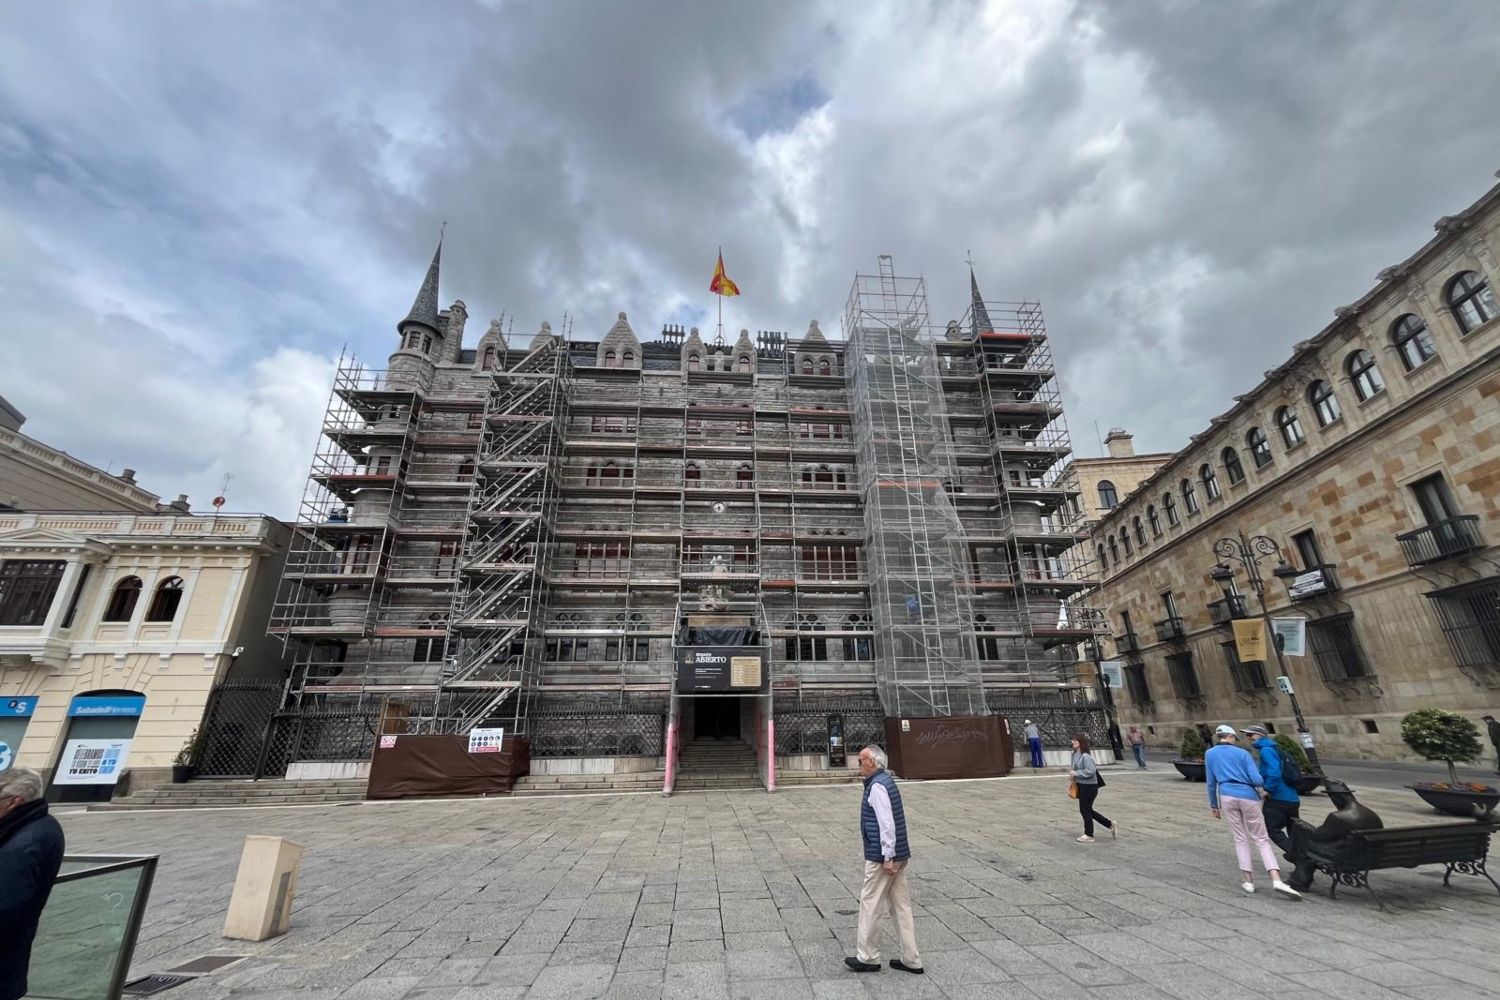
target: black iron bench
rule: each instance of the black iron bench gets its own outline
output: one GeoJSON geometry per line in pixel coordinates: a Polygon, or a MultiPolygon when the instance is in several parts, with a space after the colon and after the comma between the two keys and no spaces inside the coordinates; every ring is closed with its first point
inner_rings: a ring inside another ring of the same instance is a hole
{"type": "Polygon", "coordinates": [[[1500,892],[1500,884],[1485,870],[1490,837],[1500,826],[1482,821],[1446,824],[1390,828],[1355,832],[1352,836],[1357,846],[1337,865],[1316,860],[1317,868],[1330,878],[1329,897],[1333,898],[1339,884],[1368,889],[1383,911],[1385,904],[1368,879],[1369,872],[1384,869],[1411,868],[1432,864],[1443,864],[1445,868],[1443,883],[1446,888],[1453,873],[1483,876],[1500,892]]]}

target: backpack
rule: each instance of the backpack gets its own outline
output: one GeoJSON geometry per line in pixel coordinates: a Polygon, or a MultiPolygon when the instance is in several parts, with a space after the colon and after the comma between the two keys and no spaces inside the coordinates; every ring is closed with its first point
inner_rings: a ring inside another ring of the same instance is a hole
{"type": "Polygon", "coordinates": [[[1296,792],[1303,777],[1301,770],[1293,757],[1286,753],[1279,747],[1274,747],[1280,758],[1281,764],[1281,776],[1283,783],[1296,792]]]}

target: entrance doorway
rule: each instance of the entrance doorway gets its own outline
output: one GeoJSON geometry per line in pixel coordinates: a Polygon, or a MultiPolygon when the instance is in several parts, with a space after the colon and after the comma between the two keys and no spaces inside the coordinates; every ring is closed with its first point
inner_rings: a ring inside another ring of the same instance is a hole
{"type": "Polygon", "coordinates": [[[742,699],[735,697],[722,697],[701,697],[693,699],[693,738],[697,740],[709,739],[722,740],[741,740],[740,724],[742,699]]]}

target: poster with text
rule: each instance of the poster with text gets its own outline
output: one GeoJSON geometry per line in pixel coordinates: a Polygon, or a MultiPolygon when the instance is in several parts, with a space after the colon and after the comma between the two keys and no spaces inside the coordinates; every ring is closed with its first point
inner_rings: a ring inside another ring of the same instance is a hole
{"type": "Polygon", "coordinates": [[[131,739],[84,739],[67,741],[53,779],[54,784],[63,785],[116,784],[124,767],[131,743],[131,739]]]}

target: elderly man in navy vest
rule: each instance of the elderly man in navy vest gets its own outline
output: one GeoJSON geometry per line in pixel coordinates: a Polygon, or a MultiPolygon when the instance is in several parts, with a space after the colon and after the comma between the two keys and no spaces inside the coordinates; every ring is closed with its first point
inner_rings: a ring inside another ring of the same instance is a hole
{"type": "Polygon", "coordinates": [[[913,916],[906,874],[910,853],[900,792],[887,769],[887,755],[879,747],[867,746],[861,752],[857,761],[864,780],[860,820],[864,857],[864,880],[860,895],[856,955],[845,959],[846,966],[857,972],[875,972],[881,969],[877,938],[880,920],[887,909],[893,918],[899,935],[902,955],[890,962],[891,968],[917,974],[925,973],[916,944],[913,916]]]}

